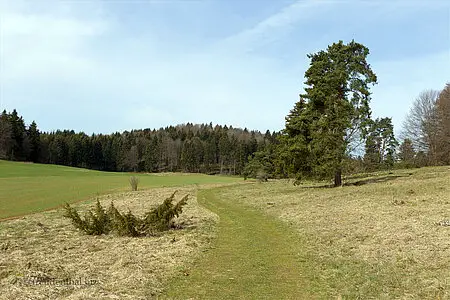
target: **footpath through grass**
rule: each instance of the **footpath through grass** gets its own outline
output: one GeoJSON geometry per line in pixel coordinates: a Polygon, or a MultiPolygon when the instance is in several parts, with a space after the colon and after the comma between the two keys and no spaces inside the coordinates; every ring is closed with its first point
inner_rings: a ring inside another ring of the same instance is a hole
{"type": "Polygon", "coordinates": [[[180,299],[309,299],[311,295],[305,294],[304,284],[305,285],[302,265],[304,261],[301,254],[301,243],[297,234],[284,223],[251,208],[243,206],[230,199],[224,199],[219,195],[223,188],[199,191],[198,202],[219,215],[220,221],[218,226],[217,239],[213,247],[191,270],[187,270],[184,276],[176,279],[161,298],[180,299]]]}
{"type": "Polygon", "coordinates": [[[409,170],[400,170],[355,176],[347,181],[347,186],[340,188],[330,188],[318,183],[295,186],[285,181],[273,181],[262,184],[242,184],[202,192],[199,198],[200,203],[220,216],[215,247],[205,254],[188,275],[177,279],[169,288],[164,297],[175,299],[450,299],[450,225],[450,166],[409,170]]]}
{"type": "Polygon", "coordinates": [[[184,174],[180,173],[168,174],[136,174],[113,172],[105,172],[54,165],[32,164],[28,163],[4,161],[0,160],[0,220],[55,208],[65,202],[73,203],[78,201],[91,199],[97,195],[121,191],[126,191],[130,189],[129,180],[130,176],[135,175],[140,179],[139,190],[157,187],[166,187],[199,184],[231,183],[242,179],[233,177],[217,176],[210,176],[202,174],[184,174]]]}

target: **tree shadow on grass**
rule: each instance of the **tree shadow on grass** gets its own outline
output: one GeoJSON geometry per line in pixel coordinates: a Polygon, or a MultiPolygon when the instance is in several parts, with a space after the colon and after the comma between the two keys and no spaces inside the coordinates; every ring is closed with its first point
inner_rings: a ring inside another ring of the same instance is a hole
{"type": "MultiPolygon", "coordinates": [[[[394,174],[394,172],[392,172],[382,171],[381,174],[377,174],[376,172],[370,173],[363,173],[357,174],[347,175],[343,178],[347,181],[353,180],[355,179],[366,178],[383,177],[390,176],[394,174]]],[[[394,175],[394,177],[396,176],[405,177],[413,175],[412,171],[407,174],[409,175],[394,175]]]]}
{"type": "Polygon", "coordinates": [[[394,175],[389,175],[385,176],[372,178],[369,178],[352,182],[348,182],[343,185],[346,186],[359,186],[372,183],[386,182],[389,181],[394,180],[400,177],[408,177],[410,176],[394,175]]]}
{"type": "Polygon", "coordinates": [[[366,179],[370,177],[371,178],[385,175],[385,176],[394,174],[392,172],[386,173],[388,172],[381,173],[383,174],[378,174],[374,172],[372,173],[366,173],[352,174],[344,176],[343,177],[346,181],[352,180],[364,178],[366,179]]]}
{"type": "MultiPolygon", "coordinates": [[[[388,176],[384,176],[372,178],[368,178],[361,180],[360,180],[353,182],[347,182],[342,185],[345,186],[359,186],[367,184],[378,183],[385,182],[393,180],[395,180],[400,177],[409,177],[410,175],[405,176],[399,175],[386,175],[388,176]]],[[[327,184],[323,185],[307,186],[302,186],[302,188],[335,188],[334,184],[327,184]]]]}

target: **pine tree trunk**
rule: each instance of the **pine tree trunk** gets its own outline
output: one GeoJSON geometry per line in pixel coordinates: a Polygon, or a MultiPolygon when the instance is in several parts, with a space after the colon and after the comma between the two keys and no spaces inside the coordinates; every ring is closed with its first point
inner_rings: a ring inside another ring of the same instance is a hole
{"type": "Polygon", "coordinates": [[[335,172],[334,185],[335,187],[342,186],[342,176],[341,171],[340,169],[335,172]]]}

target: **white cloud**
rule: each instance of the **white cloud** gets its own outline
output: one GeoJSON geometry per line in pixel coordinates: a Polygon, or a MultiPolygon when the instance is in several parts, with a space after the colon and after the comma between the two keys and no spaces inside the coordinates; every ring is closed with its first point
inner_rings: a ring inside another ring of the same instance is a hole
{"type": "MultiPolygon", "coordinates": [[[[298,14],[305,17],[309,8],[316,7],[316,1],[303,1],[290,6],[261,22],[254,27],[226,40],[220,48],[205,48],[195,54],[181,54],[176,57],[169,57],[155,50],[176,47],[176,45],[161,45],[150,30],[139,36],[121,36],[119,28],[101,13],[87,17],[72,3],[59,3],[56,8],[51,5],[37,10],[25,5],[4,9],[1,16],[3,46],[1,50],[2,69],[0,75],[4,91],[2,101],[8,109],[17,108],[25,113],[32,114],[31,110],[43,110],[36,115],[43,115],[42,111],[50,109],[59,116],[38,121],[46,129],[81,127],[77,123],[81,118],[94,120],[93,115],[97,114],[101,123],[102,114],[115,115],[120,118],[113,124],[106,124],[99,130],[106,131],[137,127],[155,127],[184,122],[215,122],[260,129],[281,127],[283,121],[282,117],[288,110],[282,105],[272,108],[274,102],[289,98],[293,90],[298,90],[297,74],[290,74],[290,70],[279,70],[274,60],[228,51],[233,48],[238,49],[242,44],[255,45],[267,42],[267,36],[292,24],[298,19],[298,14]],[[96,39],[103,38],[109,34],[116,38],[112,44],[95,44],[96,39]],[[84,116],[75,116],[83,111],[84,106],[84,116]]],[[[84,122],[87,131],[99,127],[84,122]]],[[[104,11],[100,3],[95,3],[97,11],[104,11]]]]}
{"type": "Polygon", "coordinates": [[[331,1],[309,0],[300,0],[283,8],[280,12],[276,13],[261,21],[254,26],[248,29],[246,29],[219,42],[216,46],[215,50],[225,49],[225,51],[243,51],[245,52],[254,50],[254,49],[279,40],[284,36],[286,36],[296,23],[313,18],[322,10],[327,6],[329,8],[332,4],[337,2],[331,1]]]}
{"type": "MultiPolygon", "coordinates": [[[[158,34],[148,28],[138,35],[113,19],[105,11],[102,2],[89,2],[90,8],[62,1],[57,5],[32,9],[28,6],[0,8],[1,36],[0,82],[1,86],[0,109],[18,109],[27,121],[34,119],[45,130],[72,128],[89,132],[108,132],[126,129],[156,127],[188,122],[210,122],[250,128],[278,130],[283,127],[284,117],[292,107],[302,86],[303,75],[307,65],[305,49],[314,43],[298,42],[299,62],[288,66],[282,65],[276,56],[264,56],[248,52],[275,42],[284,37],[293,27],[330,9],[340,3],[308,0],[296,2],[252,27],[211,45],[205,44],[193,54],[173,51],[177,46],[170,37],[165,42],[157,39],[158,34]]],[[[435,57],[408,59],[402,62],[373,62],[374,69],[381,83],[374,89],[373,108],[375,114],[384,115],[386,105],[391,108],[396,121],[406,112],[405,101],[413,100],[421,88],[435,88],[434,84],[446,76],[445,53],[435,57]]],[[[323,33],[315,40],[323,40],[327,33],[323,33]]]]}
{"type": "Polygon", "coordinates": [[[100,34],[106,29],[105,23],[97,21],[85,22],[80,20],[57,17],[56,18],[50,15],[38,15],[14,13],[2,13],[1,24],[2,35],[5,39],[11,36],[32,35],[35,37],[64,37],[91,36],[100,34]]]}
{"type": "Polygon", "coordinates": [[[71,6],[67,3],[58,2],[44,13],[31,11],[23,8],[19,10],[15,7],[8,7],[0,12],[0,32],[1,40],[0,53],[2,69],[0,75],[3,81],[17,81],[26,79],[38,81],[43,80],[48,82],[55,78],[60,78],[66,76],[71,77],[77,74],[88,73],[92,63],[83,54],[88,51],[88,44],[94,37],[104,34],[108,27],[108,23],[101,19],[88,20],[80,18],[74,15],[62,14],[61,11],[70,11],[71,6]]]}

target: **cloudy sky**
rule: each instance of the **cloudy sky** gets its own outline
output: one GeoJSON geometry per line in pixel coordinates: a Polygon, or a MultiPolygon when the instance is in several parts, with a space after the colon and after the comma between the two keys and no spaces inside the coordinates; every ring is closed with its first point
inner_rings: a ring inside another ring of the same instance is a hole
{"type": "Polygon", "coordinates": [[[17,109],[27,122],[36,121],[41,130],[72,129],[89,133],[103,133],[142,128],[155,128],[189,122],[223,124],[262,130],[281,130],[284,125],[284,118],[297,100],[303,88],[304,73],[308,66],[307,54],[318,51],[339,40],[348,42],[353,39],[367,46],[371,52],[368,60],[379,79],[379,84],[373,88],[372,103],[373,116],[392,116],[397,133],[404,117],[416,96],[424,89],[442,89],[450,79],[450,2],[442,0],[415,1],[299,0],[224,0],[90,1],[0,0],[0,110],[17,109]]]}

